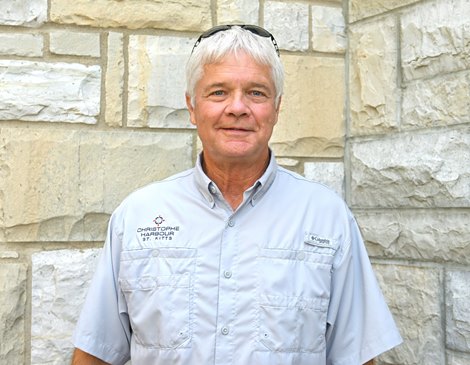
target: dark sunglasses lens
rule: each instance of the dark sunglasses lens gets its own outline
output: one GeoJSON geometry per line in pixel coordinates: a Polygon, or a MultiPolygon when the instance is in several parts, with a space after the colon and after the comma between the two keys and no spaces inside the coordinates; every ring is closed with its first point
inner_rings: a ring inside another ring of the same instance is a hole
{"type": "Polygon", "coordinates": [[[256,35],[264,37],[272,37],[272,35],[267,31],[263,28],[256,26],[250,25],[246,25],[248,26],[243,26],[241,27],[251,32],[256,35]]]}
{"type": "Polygon", "coordinates": [[[200,37],[201,38],[206,38],[210,37],[215,34],[219,32],[227,30],[231,28],[231,26],[225,25],[220,25],[215,27],[214,27],[203,33],[200,37]]]}

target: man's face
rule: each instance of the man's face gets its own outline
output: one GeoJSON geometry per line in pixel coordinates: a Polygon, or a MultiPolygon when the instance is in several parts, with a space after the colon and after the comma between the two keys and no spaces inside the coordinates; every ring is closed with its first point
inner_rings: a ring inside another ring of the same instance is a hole
{"type": "Polygon", "coordinates": [[[246,162],[253,163],[263,161],[268,157],[268,142],[271,136],[273,128],[278,119],[279,105],[275,105],[275,89],[269,67],[257,63],[248,55],[241,53],[236,58],[232,55],[227,55],[220,63],[205,65],[202,78],[196,83],[194,105],[192,105],[188,95],[186,98],[192,124],[197,126],[199,136],[202,142],[204,151],[204,157],[220,163],[235,162],[246,162]]]}

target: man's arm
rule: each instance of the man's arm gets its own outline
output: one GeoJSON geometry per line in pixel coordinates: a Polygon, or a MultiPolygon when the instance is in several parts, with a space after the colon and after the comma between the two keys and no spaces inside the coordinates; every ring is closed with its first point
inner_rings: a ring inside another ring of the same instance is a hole
{"type": "Polygon", "coordinates": [[[99,359],[94,356],[87,353],[77,348],[75,348],[72,360],[72,365],[109,365],[109,364],[99,359]]]}

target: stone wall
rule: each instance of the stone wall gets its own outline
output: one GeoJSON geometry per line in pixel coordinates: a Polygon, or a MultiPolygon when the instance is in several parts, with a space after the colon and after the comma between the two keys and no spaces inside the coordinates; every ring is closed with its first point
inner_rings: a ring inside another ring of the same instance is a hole
{"type": "Polygon", "coordinates": [[[351,0],[348,5],[348,91],[347,108],[348,112],[345,167],[348,201],[354,210],[368,245],[368,250],[374,261],[377,274],[405,340],[403,345],[380,358],[379,364],[434,364],[459,365],[470,364],[470,56],[470,16],[470,2],[466,0],[434,0],[430,1],[396,0],[379,1],[351,0]]]}
{"type": "Polygon", "coordinates": [[[406,343],[380,358],[378,364],[427,364],[462,365],[470,362],[470,227],[470,85],[470,19],[469,0],[406,1],[324,0],[137,0],[133,1],[85,0],[14,0],[0,2],[0,364],[66,364],[73,350],[70,339],[106,230],[108,217],[124,196],[138,187],[192,166],[200,147],[194,128],[189,124],[184,101],[184,64],[199,33],[213,25],[223,23],[253,23],[263,25],[274,34],[280,47],[286,72],[286,83],[280,119],[271,144],[282,165],[327,184],[344,196],[358,217],[382,288],[403,334],[406,343]]]}

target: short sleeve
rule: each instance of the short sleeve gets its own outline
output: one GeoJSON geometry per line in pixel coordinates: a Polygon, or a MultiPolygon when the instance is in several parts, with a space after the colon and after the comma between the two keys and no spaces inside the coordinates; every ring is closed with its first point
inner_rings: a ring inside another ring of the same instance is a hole
{"type": "Polygon", "coordinates": [[[121,245],[121,236],[116,230],[116,217],[112,215],[108,229],[107,238],[95,272],[73,336],[74,346],[107,362],[118,365],[126,363],[130,357],[130,325],[117,280],[119,272],[119,260],[121,245]]]}
{"type": "Polygon", "coordinates": [[[349,236],[342,249],[341,260],[335,264],[332,272],[331,295],[327,319],[328,327],[326,336],[327,342],[327,365],[361,365],[382,353],[396,346],[402,342],[400,335],[377,282],[358,227],[352,215],[350,215],[349,224],[349,236]]]}

